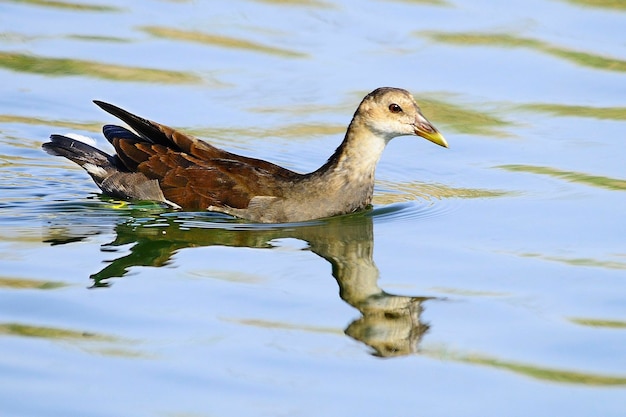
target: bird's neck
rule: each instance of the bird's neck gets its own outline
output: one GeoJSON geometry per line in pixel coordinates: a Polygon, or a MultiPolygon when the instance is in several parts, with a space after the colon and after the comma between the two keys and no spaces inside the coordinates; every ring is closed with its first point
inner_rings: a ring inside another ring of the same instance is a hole
{"type": "Polygon", "coordinates": [[[345,207],[345,212],[362,209],[371,203],[373,197],[375,168],[385,147],[387,140],[381,135],[377,134],[363,124],[353,120],[348,129],[344,140],[327,162],[315,172],[309,174],[309,186],[316,185],[308,190],[313,189],[330,200],[329,204],[345,207]]]}
{"type": "Polygon", "coordinates": [[[359,183],[366,182],[373,182],[375,169],[378,162],[387,143],[387,139],[381,135],[371,130],[357,119],[354,119],[349,126],[343,141],[326,163],[316,172],[328,180],[337,177],[353,182],[359,183]]]}

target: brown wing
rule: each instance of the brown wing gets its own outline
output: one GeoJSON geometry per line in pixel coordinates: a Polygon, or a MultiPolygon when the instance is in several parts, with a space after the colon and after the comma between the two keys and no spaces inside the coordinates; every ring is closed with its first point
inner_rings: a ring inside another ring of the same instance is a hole
{"type": "Polygon", "coordinates": [[[246,208],[253,197],[259,195],[282,196],[283,192],[299,174],[268,162],[231,153],[212,146],[207,143],[163,125],[146,120],[106,103],[96,102],[100,107],[123,120],[137,132],[139,136],[121,127],[109,125],[104,127],[104,134],[114,147],[120,160],[129,171],[142,173],[151,179],[157,179],[165,197],[169,200],[188,210],[204,210],[211,206],[226,206],[236,208],[246,208]]]}
{"type": "Polygon", "coordinates": [[[223,159],[236,161],[240,162],[261,168],[270,173],[288,179],[298,174],[272,163],[263,160],[237,155],[213,146],[208,143],[164,125],[142,118],[111,104],[96,100],[93,102],[109,113],[115,116],[129,125],[141,138],[150,143],[160,144],[166,147],[174,149],[197,157],[202,160],[223,159]]]}

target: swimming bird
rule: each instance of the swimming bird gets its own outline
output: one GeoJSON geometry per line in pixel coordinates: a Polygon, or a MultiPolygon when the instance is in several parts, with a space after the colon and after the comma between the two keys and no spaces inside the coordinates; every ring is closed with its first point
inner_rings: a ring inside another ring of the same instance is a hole
{"type": "Polygon", "coordinates": [[[416,101],[408,91],[399,88],[381,87],[366,95],[355,112],[342,142],[325,164],[313,172],[301,174],[263,160],[238,155],[215,147],[206,142],[167,126],[142,118],[111,104],[94,100],[96,105],[126,123],[133,131],[117,125],[104,125],[103,134],[116,150],[114,155],[108,154],[74,137],[54,134],[42,146],[48,154],[63,156],[83,167],[105,195],[128,200],[149,200],[165,204],[175,209],[192,210],[205,210],[224,213],[254,222],[269,223],[299,222],[351,213],[370,206],[373,197],[375,168],[387,143],[395,137],[406,135],[420,136],[443,147],[449,147],[442,134],[424,117],[416,101]]]}

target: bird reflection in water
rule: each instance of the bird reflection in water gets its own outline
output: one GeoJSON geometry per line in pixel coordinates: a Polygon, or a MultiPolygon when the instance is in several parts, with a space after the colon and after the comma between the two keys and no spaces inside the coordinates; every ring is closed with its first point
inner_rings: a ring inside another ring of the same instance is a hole
{"type": "MultiPolygon", "coordinates": [[[[246,223],[233,223],[210,215],[206,217],[190,213],[177,213],[130,219],[115,226],[116,239],[101,249],[114,253],[119,246],[132,245],[128,254],[113,260],[104,268],[91,276],[94,287],[108,286],[112,278],[123,277],[131,267],[140,266],[160,267],[165,265],[179,249],[203,246],[218,246],[260,248],[273,248],[271,241],[286,238],[294,238],[307,242],[309,250],[328,261],[332,267],[332,275],[338,281],[340,298],[361,312],[361,317],[353,321],[345,330],[346,335],[371,347],[375,356],[392,357],[412,354],[418,351],[420,340],[430,327],[420,319],[426,297],[404,296],[387,293],[378,286],[379,271],[373,260],[373,214],[369,212],[299,224],[281,225],[253,225],[246,223]]],[[[46,241],[52,244],[70,243],[103,232],[91,222],[74,215],[71,220],[60,216],[49,227],[49,234],[46,241]]]]}

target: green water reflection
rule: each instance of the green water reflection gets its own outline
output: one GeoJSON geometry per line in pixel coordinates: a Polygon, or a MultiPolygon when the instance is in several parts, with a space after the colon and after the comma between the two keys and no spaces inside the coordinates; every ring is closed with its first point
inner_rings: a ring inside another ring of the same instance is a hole
{"type": "Polygon", "coordinates": [[[0,276],[0,288],[13,289],[40,289],[45,290],[62,288],[68,285],[62,282],[47,281],[32,279],[13,278],[0,276]]]}
{"type": "Polygon", "coordinates": [[[517,374],[539,380],[567,384],[573,384],[591,386],[621,386],[626,385],[626,376],[607,375],[577,371],[551,368],[518,362],[502,360],[492,357],[473,354],[462,354],[430,350],[424,353],[430,356],[442,359],[451,360],[471,364],[475,364],[513,372],[517,374]]]}
{"type": "Polygon", "coordinates": [[[4,0],[1,2],[26,4],[34,6],[40,6],[59,9],[63,9],[75,11],[104,12],[114,12],[121,11],[121,9],[111,6],[92,4],[79,3],[66,1],[54,0],[4,0]]]}
{"type": "Polygon", "coordinates": [[[117,81],[174,84],[197,83],[201,82],[201,78],[191,73],[187,72],[125,66],[78,59],[45,57],[13,52],[0,52],[0,67],[14,71],[55,76],[83,76],[117,81]]]}
{"type": "Polygon", "coordinates": [[[436,121],[437,125],[445,125],[447,130],[448,128],[460,133],[495,136],[509,136],[503,128],[510,126],[511,123],[498,117],[494,114],[486,111],[478,111],[468,107],[450,103],[445,101],[430,99],[418,98],[420,104],[430,121],[436,121]]]}
{"type": "Polygon", "coordinates": [[[296,124],[282,125],[270,128],[246,127],[237,126],[229,127],[209,127],[186,129],[184,131],[199,137],[211,142],[211,138],[218,138],[226,140],[232,143],[239,141],[245,141],[250,138],[281,138],[309,140],[316,136],[345,134],[347,126],[324,123],[312,124],[298,123],[296,124]]]}
{"type": "Polygon", "coordinates": [[[545,255],[533,253],[525,253],[520,256],[532,258],[537,258],[549,261],[562,263],[567,265],[581,267],[588,267],[603,268],[621,270],[626,270],[626,262],[622,262],[610,260],[602,260],[590,258],[571,258],[545,255]]]}
{"type": "Polygon", "coordinates": [[[503,165],[496,167],[514,172],[523,172],[549,176],[566,180],[566,181],[617,191],[622,191],[626,190],[626,180],[602,176],[592,175],[580,172],[560,170],[543,166],[537,166],[512,164],[510,165],[503,165]]]}
{"type": "Polygon", "coordinates": [[[523,109],[548,113],[558,116],[573,117],[583,117],[608,120],[626,120],[626,107],[595,107],[575,105],[552,104],[542,103],[532,103],[519,106],[523,109]]]}
{"type": "Polygon", "coordinates": [[[445,5],[450,5],[450,3],[444,0],[391,0],[394,1],[413,4],[422,5],[438,5],[442,6],[445,5]]]}
{"type": "Polygon", "coordinates": [[[474,33],[470,32],[464,33],[432,32],[418,32],[417,35],[425,37],[437,42],[466,46],[522,47],[532,49],[544,53],[561,58],[579,65],[598,69],[622,72],[626,71],[626,61],[618,59],[556,46],[552,45],[540,40],[520,37],[514,35],[493,33],[474,33]]]}
{"type": "Polygon", "coordinates": [[[256,319],[233,319],[227,321],[235,322],[240,324],[262,328],[293,330],[316,333],[331,334],[342,334],[335,328],[290,324],[282,322],[278,322],[256,319]]]}
{"type": "Polygon", "coordinates": [[[76,130],[96,132],[100,132],[102,128],[102,123],[86,123],[48,119],[34,117],[20,116],[16,115],[0,114],[0,124],[16,123],[28,125],[37,125],[54,127],[58,127],[76,130]]]}
{"type": "Polygon", "coordinates": [[[443,184],[419,182],[418,181],[404,182],[395,182],[378,180],[376,185],[382,189],[374,195],[374,204],[389,204],[404,201],[412,201],[419,199],[430,201],[434,199],[455,198],[489,198],[500,197],[513,194],[511,192],[496,190],[451,187],[443,184]]]}
{"type": "Polygon", "coordinates": [[[107,356],[124,357],[128,358],[147,357],[147,355],[127,347],[127,345],[135,343],[134,342],[113,336],[89,332],[45,326],[39,326],[20,323],[0,323],[0,337],[16,337],[37,338],[74,345],[89,352],[107,356]]]}
{"type": "Polygon", "coordinates": [[[179,41],[191,42],[227,48],[244,50],[280,56],[286,58],[300,58],[307,57],[307,54],[276,47],[266,45],[250,40],[214,34],[203,33],[195,31],[187,31],[173,28],[152,26],[146,26],[139,28],[153,36],[179,41]]]}
{"type": "Polygon", "coordinates": [[[323,1],[317,0],[254,0],[258,2],[284,6],[302,6],[322,8],[330,8],[335,7],[331,4],[323,1]]]}
{"type": "Polygon", "coordinates": [[[619,10],[626,10],[626,1],[622,0],[564,0],[570,3],[583,6],[603,8],[619,10]]]}
{"type": "Polygon", "coordinates": [[[73,39],[81,41],[91,42],[122,43],[130,43],[131,39],[119,37],[111,36],[92,35],[72,34],[64,36],[68,39],[73,39]]]}
{"type": "Polygon", "coordinates": [[[596,328],[619,329],[626,329],[626,321],[610,320],[601,319],[583,318],[577,317],[579,318],[570,318],[569,320],[574,323],[584,326],[592,327],[596,328]]]}
{"type": "Polygon", "coordinates": [[[51,327],[27,325],[18,323],[4,323],[0,325],[0,335],[6,335],[41,338],[65,340],[75,340],[108,341],[116,340],[113,337],[95,334],[87,332],[76,331],[51,327]]]}

